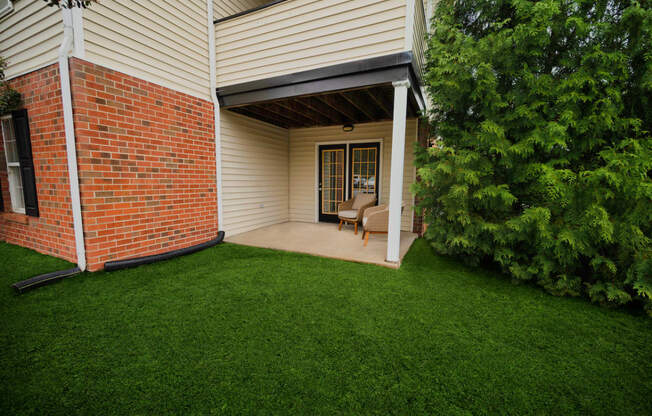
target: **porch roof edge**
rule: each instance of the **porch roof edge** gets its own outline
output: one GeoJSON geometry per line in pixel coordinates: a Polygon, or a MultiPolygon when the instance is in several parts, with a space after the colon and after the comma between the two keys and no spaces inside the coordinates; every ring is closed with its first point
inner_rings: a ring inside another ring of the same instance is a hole
{"type": "Polygon", "coordinates": [[[391,82],[400,79],[411,79],[413,85],[412,92],[421,99],[420,87],[421,80],[415,68],[414,56],[411,50],[388,55],[350,62],[248,82],[216,88],[217,95],[221,105],[225,107],[243,105],[308,94],[313,94],[350,88],[391,82]]]}

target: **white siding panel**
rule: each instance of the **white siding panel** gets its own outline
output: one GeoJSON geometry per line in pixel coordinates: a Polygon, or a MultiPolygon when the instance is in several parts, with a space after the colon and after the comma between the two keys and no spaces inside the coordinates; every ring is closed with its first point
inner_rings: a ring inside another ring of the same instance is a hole
{"type": "Polygon", "coordinates": [[[222,163],[223,228],[229,236],[265,226],[288,221],[289,167],[288,130],[255,120],[226,110],[221,110],[222,163]]]}
{"type": "Polygon", "coordinates": [[[94,63],[185,93],[208,100],[210,100],[207,27],[206,23],[206,2],[199,0],[193,0],[191,5],[171,0],[157,0],[142,2],[126,0],[96,3],[83,11],[86,59],[94,63]]]}
{"type": "Polygon", "coordinates": [[[0,55],[8,61],[8,67],[5,73],[7,78],[12,78],[46,66],[57,61],[57,50],[61,43],[63,31],[62,15],[60,10],[54,7],[49,7],[41,0],[19,0],[14,3],[14,11],[0,20],[0,55]]]}
{"type": "Polygon", "coordinates": [[[217,70],[218,86],[230,85],[352,61],[399,52],[405,49],[405,0],[288,0],[277,5],[220,23],[216,25],[217,70]]]}
{"type": "MultiPolygon", "coordinates": [[[[341,126],[295,129],[290,129],[290,180],[289,217],[290,221],[314,222],[316,209],[315,198],[315,176],[316,158],[315,147],[316,143],[383,139],[381,160],[380,193],[380,203],[387,203],[389,196],[389,185],[392,132],[392,122],[378,122],[376,123],[356,124],[353,132],[347,133],[342,132],[341,126]]],[[[417,119],[411,119],[407,121],[403,194],[403,199],[407,204],[402,217],[402,231],[412,231],[413,205],[413,196],[410,192],[410,186],[415,180],[414,157],[413,147],[417,137],[417,119]]]]}

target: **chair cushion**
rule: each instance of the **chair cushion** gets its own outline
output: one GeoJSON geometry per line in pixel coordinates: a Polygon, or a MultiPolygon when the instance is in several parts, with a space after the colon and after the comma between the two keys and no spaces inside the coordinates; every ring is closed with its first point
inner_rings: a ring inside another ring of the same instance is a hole
{"type": "Polygon", "coordinates": [[[356,210],[343,210],[338,212],[338,216],[340,217],[347,218],[355,219],[357,217],[358,211],[356,210]]]}
{"type": "Polygon", "coordinates": [[[368,218],[366,217],[364,217],[362,221],[363,227],[366,225],[368,218]]]}
{"type": "Polygon", "coordinates": [[[352,208],[356,210],[364,206],[374,202],[376,198],[375,194],[370,194],[360,193],[355,196],[355,197],[352,208]]]}

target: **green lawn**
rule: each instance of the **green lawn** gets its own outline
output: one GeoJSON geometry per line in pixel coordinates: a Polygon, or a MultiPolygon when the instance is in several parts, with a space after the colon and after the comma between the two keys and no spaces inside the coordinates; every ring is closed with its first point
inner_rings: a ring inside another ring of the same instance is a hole
{"type": "Polygon", "coordinates": [[[592,305],[583,300],[553,297],[536,288],[516,285],[492,273],[472,269],[433,254],[425,242],[417,240],[399,271],[296,254],[225,244],[179,259],[118,272],[85,274],[17,296],[8,285],[18,280],[65,267],[67,263],[0,242],[0,414],[230,414],[234,413],[349,414],[610,414],[637,415],[652,414],[652,319],[592,305]]]}

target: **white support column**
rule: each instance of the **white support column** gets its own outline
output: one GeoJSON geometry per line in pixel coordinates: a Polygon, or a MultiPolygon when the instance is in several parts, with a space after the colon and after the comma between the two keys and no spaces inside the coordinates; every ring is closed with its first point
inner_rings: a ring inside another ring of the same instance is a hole
{"type": "Polygon", "coordinates": [[[398,262],[400,249],[401,217],[401,211],[403,188],[404,154],[405,150],[405,138],[407,107],[407,95],[410,84],[408,80],[394,82],[394,99],[393,116],[392,149],[390,171],[391,171],[390,182],[388,236],[386,261],[391,262],[398,262]]]}

